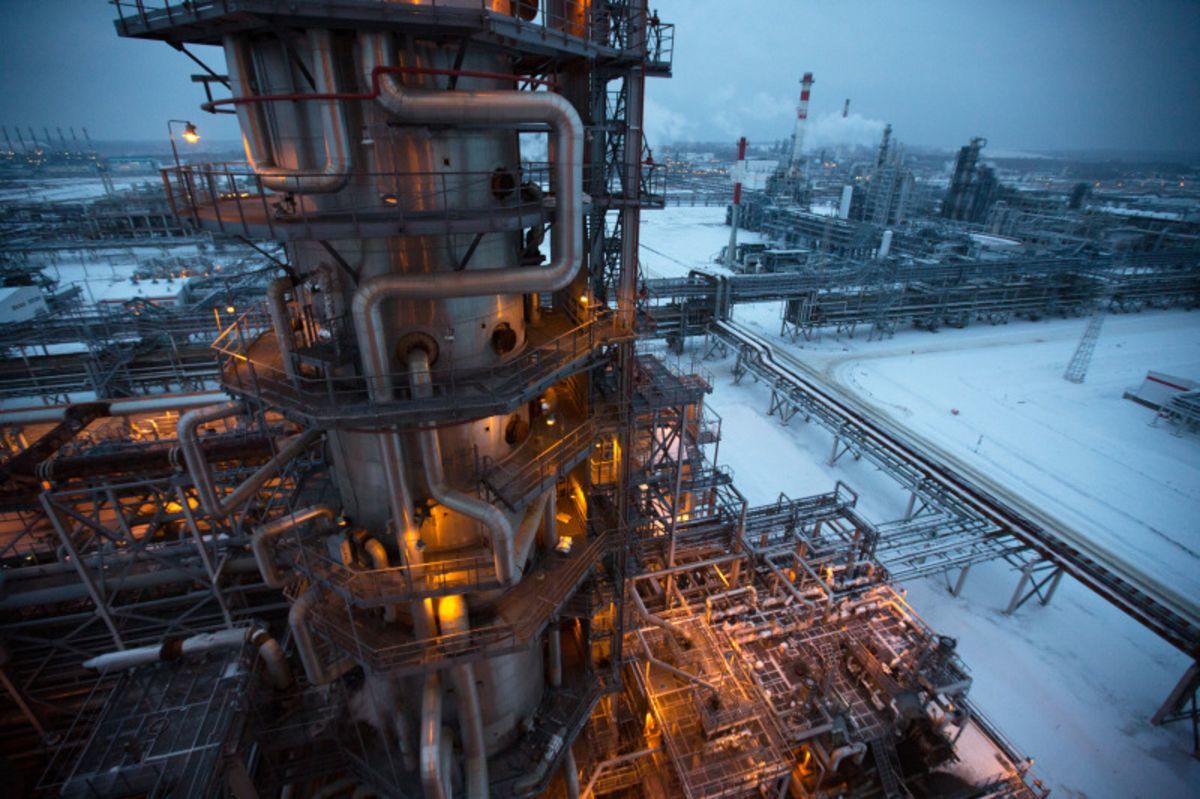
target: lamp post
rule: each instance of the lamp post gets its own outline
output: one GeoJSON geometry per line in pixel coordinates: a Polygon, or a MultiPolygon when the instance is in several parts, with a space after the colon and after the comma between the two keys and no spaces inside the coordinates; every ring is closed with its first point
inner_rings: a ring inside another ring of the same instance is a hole
{"type": "Polygon", "coordinates": [[[190,121],[177,119],[170,119],[167,123],[170,143],[177,171],[181,170],[181,165],[174,138],[172,124],[181,124],[185,126],[181,135],[184,140],[190,144],[196,143],[200,138],[197,130],[195,124],[190,121]]]}

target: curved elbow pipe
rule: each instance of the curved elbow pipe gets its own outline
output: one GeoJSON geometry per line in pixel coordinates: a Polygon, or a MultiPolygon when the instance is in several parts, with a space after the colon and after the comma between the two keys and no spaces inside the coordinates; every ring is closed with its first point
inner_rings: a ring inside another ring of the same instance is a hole
{"type": "MultiPolygon", "coordinates": [[[[274,191],[302,194],[330,193],[340,191],[348,182],[352,166],[352,160],[346,116],[337,100],[321,100],[325,163],[318,173],[279,167],[269,149],[269,133],[261,103],[241,103],[236,106],[239,122],[243,132],[248,162],[265,186],[274,191]]],[[[329,95],[338,92],[331,33],[324,29],[313,29],[308,32],[316,94],[329,95]]],[[[244,37],[225,36],[224,46],[233,98],[250,98],[250,77],[253,73],[253,61],[249,44],[244,37]]]]}
{"type": "Polygon", "coordinates": [[[279,588],[284,585],[284,581],[274,560],[273,541],[284,533],[315,519],[321,518],[332,520],[337,514],[332,507],[323,505],[309,507],[278,518],[256,528],[252,536],[251,547],[256,561],[265,584],[273,588],[279,588]]]}
{"type": "Polygon", "coordinates": [[[867,748],[865,743],[860,741],[855,743],[846,745],[838,748],[831,753],[831,763],[830,770],[836,772],[843,761],[849,757],[853,757],[856,762],[860,762],[865,754],[867,748]]]}
{"type": "Polygon", "coordinates": [[[344,658],[331,668],[326,668],[317,651],[315,642],[307,622],[307,617],[320,593],[320,587],[313,586],[295,600],[289,612],[289,624],[295,644],[309,683],[315,686],[327,684],[354,665],[348,658],[344,658]]]}
{"type": "Polygon", "coordinates": [[[222,500],[217,497],[210,468],[201,448],[197,433],[200,425],[235,415],[241,410],[240,402],[227,402],[215,406],[189,411],[181,416],[177,428],[179,444],[190,475],[194,483],[199,500],[206,513],[218,519],[226,517],[250,497],[255,490],[278,473],[280,469],[310,445],[320,435],[320,431],[310,430],[293,437],[266,463],[222,500]]]}
{"type": "MultiPolygon", "coordinates": [[[[518,576],[515,564],[514,544],[515,534],[510,520],[495,506],[479,498],[454,489],[446,483],[439,440],[433,427],[424,424],[418,433],[426,479],[430,493],[436,501],[485,525],[490,532],[496,578],[504,585],[514,583],[518,576]]],[[[432,392],[428,355],[423,349],[415,348],[408,355],[410,382],[415,396],[428,397],[432,392]]]]}
{"type": "Polygon", "coordinates": [[[265,629],[259,628],[251,636],[251,641],[257,648],[258,652],[264,663],[272,684],[276,689],[284,690],[291,686],[293,679],[292,671],[287,661],[286,655],[277,640],[270,635],[265,629]]]}
{"type": "MultiPolygon", "coordinates": [[[[360,39],[365,80],[378,87],[378,102],[402,122],[417,125],[451,125],[469,127],[509,127],[542,123],[551,129],[551,149],[557,161],[553,171],[555,219],[551,234],[552,257],[548,266],[541,268],[508,267],[432,274],[385,274],[365,281],[354,297],[354,315],[359,326],[376,314],[379,302],[390,297],[433,299],[450,297],[554,292],[567,286],[578,273],[583,257],[582,213],[582,158],[585,128],[573,106],[561,96],[547,92],[505,91],[446,91],[406,90],[393,75],[375,72],[377,67],[394,67],[392,39],[386,34],[363,34],[360,39]]],[[[369,346],[370,338],[359,328],[360,346],[369,346]]]]}
{"type": "MultiPolygon", "coordinates": [[[[386,548],[379,540],[367,537],[362,544],[363,549],[370,559],[373,570],[381,570],[390,568],[389,559],[386,548]]],[[[394,622],[396,618],[396,605],[386,605],[384,618],[385,622],[394,622]]]]}

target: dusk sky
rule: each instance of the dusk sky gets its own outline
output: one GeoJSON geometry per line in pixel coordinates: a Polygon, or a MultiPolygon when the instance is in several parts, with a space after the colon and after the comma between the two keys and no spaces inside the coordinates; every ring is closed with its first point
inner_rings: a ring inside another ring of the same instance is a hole
{"type": "MultiPolygon", "coordinates": [[[[891,122],[899,139],[913,145],[958,146],[974,135],[986,135],[993,150],[1077,149],[1200,150],[1200,0],[948,0],[800,2],[793,0],[658,0],[659,17],[676,25],[675,79],[649,82],[646,126],[655,145],[676,139],[769,141],[790,135],[800,73],[814,72],[808,144],[816,146],[841,140],[872,144],[884,122],[891,122]],[[851,98],[851,119],[839,119],[844,99],[851,98]]],[[[237,137],[232,117],[201,113],[202,89],[188,80],[196,66],[165,44],[118,39],[112,25],[113,7],[102,0],[41,0],[35,3],[5,3],[6,23],[0,31],[0,67],[6,79],[0,93],[0,125],[88,128],[97,139],[159,139],[170,116],[194,119],[210,140],[237,137]]],[[[221,72],[224,58],[217,48],[200,48],[204,58],[221,72]]]]}

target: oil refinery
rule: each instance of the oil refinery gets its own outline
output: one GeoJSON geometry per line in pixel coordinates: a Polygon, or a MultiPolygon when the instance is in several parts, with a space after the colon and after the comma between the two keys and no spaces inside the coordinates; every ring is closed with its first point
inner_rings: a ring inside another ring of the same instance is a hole
{"type": "MultiPolygon", "coordinates": [[[[118,0],[110,5],[117,36],[173,48],[196,63],[194,98],[206,113],[235,115],[245,154],[205,161],[184,148],[205,140],[204,118],[168,122],[172,159],[148,172],[132,158],[105,157],[87,137],[4,128],[3,181],[38,177],[40,188],[0,192],[0,546],[0,671],[5,695],[0,772],[19,797],[808,797],[1047,797],[1036,752],[1009,738],[973,693],[972,663],[953,636],[926,621],[899,583],[947,574],[957,598],[973,566],[1000,562],[1016,574],[1008,614],[1034,599],[1046,605],[1065,578],[1192,662],[1153,720],[1196,726],[1200,613],[1195,598],[1095,545],[832,385],[786,344],[844,337],[881,343],[910,328],[927,331],[1028,318],[1091,318],[1065,376],[1083,383],[1106,315],[1200,305],[1200,220],[1191,188],[1182,212],[1155,212],[1134,196],[1119,213],[1096,210],[1103,189],[1068,178],[1025,192],[974,137],[958,153],[943,186],[888,125],[867,155],[805,149],[809,103],[823,76],[802,70],[792,138],[776,146],[730,142],[710,157],[650,141],[644,114],[656,81],[672,78],[677,29],[645,0],[118,0]],[[712,402],[718,363],[736,384],[758,385],[777,421],[802,420],[832,443],[825,464],[862,460],[908,500],[902,518],[882,521],[864,510],[865,489],[838,477],[826,492],[790,497],[784,474],[760,504],[721,457],[734,447],[712,402]],[[682,204],[714,205],[722,247],[705,266],[657,275],[642,266],[642,222],[682,204]],[[769,336],[734,310],[777,305],[769,336]],[[224,71],[195,54],[203,46],[224,52],[224,71]]],[[[1133,399],[1186,447],[1200,426],[1197,384],[1164,373],[1133,399]]]]}

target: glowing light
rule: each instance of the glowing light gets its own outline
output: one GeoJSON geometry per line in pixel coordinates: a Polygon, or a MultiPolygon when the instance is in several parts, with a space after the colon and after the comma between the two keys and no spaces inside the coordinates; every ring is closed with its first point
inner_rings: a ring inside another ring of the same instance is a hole
{"type": "Polygon", "coordinates": [[[235,313],[236,309],[234,305],[228,305],[225,309],[226,313],[231,314],[235,313]]]}
{"type": "Polygon", "coordinates": [[[200,140],[200,136],[194,124],[189,122],[186,125],[181,137],[187,142],[191,144],[194,144],[200,140]]]}

